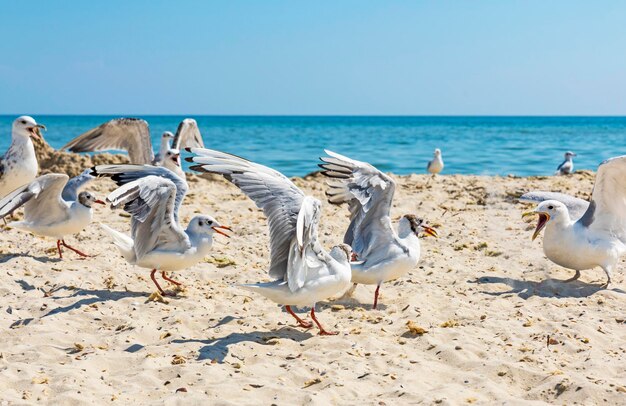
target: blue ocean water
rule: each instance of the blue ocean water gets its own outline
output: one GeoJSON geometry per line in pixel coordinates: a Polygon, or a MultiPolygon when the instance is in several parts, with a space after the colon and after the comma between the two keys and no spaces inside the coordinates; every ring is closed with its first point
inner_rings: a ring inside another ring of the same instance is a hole
{"type": "MultiPolygon", "coordinates": [[[[577,169],[596,169],[599,163],[609,157],[626,154],[626,117],[462,117],[426,116],[402,117],[368,116],[192,116],[197,120],[207,147],[236,154],[272,167],[289,176],[301,176],[316,170],[319,157],[325,148],[371,163],[380,169],[398,174],[425,173],[425,167],[435,148],[441,148],[445,164],[444,174],[519,175],[548,175],[553,173],[560,162],[565,151],[571,150],[579,154],[574,163],[577,169]]],[[[74,137],[116,116],[60,116],[34,115],[35,119],[49,128],[44,137],[53,147],[58,148],[74,137]]],[[[161,133],[166,130],[175,131],[183,116],[142,116],[150,125],[153,142],[158,145],[161,133]]],[[[0,115],[0,152],[5,151],[10,142],[11,123],[17,116],[0,115]]]]}

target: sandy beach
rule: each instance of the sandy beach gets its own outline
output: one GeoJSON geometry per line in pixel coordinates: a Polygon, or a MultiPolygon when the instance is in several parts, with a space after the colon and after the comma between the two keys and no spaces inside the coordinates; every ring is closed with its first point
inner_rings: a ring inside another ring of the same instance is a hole
{"type": "MultiPolygon", "coordinates": [[[[373,286],[358,286],[354,298],[318,304],[318,316],[325,325],[340,332],[336,337],[319,337],[316,330],[295,327],[292,318],[272,302],[239,289],[236,284],[268,280],[268,235],[265,217],[237,188],[222,180],[190,176],[190,192],[182,208],[183,224],[196,213],[210,214],[233,228],[233,239],[216,237],[213,254],[203,263],[173,276],[185,284],[185,290],[163,302],[148,300],[155,289],[146,270],[128,265],[98,226],[99,221],[128,232],[129,220],[123,212],[97,207],[92,227],[66,241],[95,256],[84,260],[67,251],[64,260],[57,260],[54,241],[3,228],[0,234],[0,322],[0,360],[2,404],[46,403],[51,404],[330,404],[500,404],[616,404],[626,402],[626,324],[623,262],[609,290],[600,288],[605,276],[601,269],[584,272],[580,281],[564,283],[573,274],[545,259],[539,239],[531,243],[533,225],[520,219],[525,206],[515,199],[523,192],[534,189],[557,190],[586,198],[592,187],[593,173],[581,171],[572,176],[536,178],[413,175],[394,178],[399,182],[392,214],[417,213],[438,228],[441,239],[422,238],[422,258],[417,268],[404,278],[382,286],[380,308],[372,311],[373,286]]],[[[340,241],[348,222],[347,209],[325,203],[320,235],[327,248],[340,241]]],[[[318,175],[294,180],[299,187],[324,201],[324,179],[318,175]]],[[[89,188],[102,197],[115,187],[109,179],[100,179],[89,188]]]]}

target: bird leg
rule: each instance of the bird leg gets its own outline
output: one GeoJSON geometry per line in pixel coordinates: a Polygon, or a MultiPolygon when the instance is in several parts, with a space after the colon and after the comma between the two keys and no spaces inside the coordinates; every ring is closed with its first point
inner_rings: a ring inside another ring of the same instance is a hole
{"type": "Polygon", "coordinates": [[[156,286],[158,290],[161,295],[166,295],[165,293],[158,283],[155,278],[155,274],[157,270],[158,269],[153,269],[151,272],[150,276],[156,286]]]}
{"type": "Polygon", "coordinates": [[[610,269],[606,268],[603,268],[604,271],[607,277],[607,281],[603,286],[604,288],[608,288],[611,282],[611,274],[610,269]]]}
{"type": "Polygon", "coordinates": [[[61,245],[61,240],[57,240],[57,247],[59,255],[60,260],[61,259],[63,258],[62,254],[61,245]]]}
{"type": "Polygon", "coordinates": [[[176,281],[166,276],[166,275],[165,271],[162,271],[161,274],[163,278],[164,279],[169,282],[177,286],[181,286],[183,284],[181,283],[176,281]]]}
{"type": "Polygon", "coordinates": [[[353,283],[353,285],[344,293],[340,299],[347,299],[352,297],[357,286],[357,283],[353,283]]]}
{"type": "Polygon", "coordinates": [[[576,272],[574,276],[564,281],[565,282],[571,282],[579,279],[581,275],[580,271],[578,270],[574,271],[576,272]]]}
{"type": "Polygon", "coordinates": [[[295,314],[289,305],[286,305],[285,307],[288,313],[290,313],[297,321],[300,326],[306,328],[310,328],[314,325],[310,322],[307,322],[303,320],[297,315],[295,314]]]}
{"type": "Polygon", "coordinates": [[[74,248],[67,244],[66,243],[64,240],[60,240],[62,245],[67,248],[73,251],[77,254],[82,257],[88,257],[90,256],[74,248]]]}
{"type": "Polygon", "coordinates": [[[311,316],[314,322],[315,322],[319,329],[319,335],[336,335],[339,333],[337,332],[329,332],[325,330],[317,319],[315,315],[315,311],[314,307],[316,306],[313,306],[311,310],[311,316]]]}
{"type": "Polygon", "coordinates": [[[380,284],[378,284],[376,290],[375,289],[375,294],[373,306],[373,309],[375,309],[377,308],[377,304],[379,295],[380,284]]]}

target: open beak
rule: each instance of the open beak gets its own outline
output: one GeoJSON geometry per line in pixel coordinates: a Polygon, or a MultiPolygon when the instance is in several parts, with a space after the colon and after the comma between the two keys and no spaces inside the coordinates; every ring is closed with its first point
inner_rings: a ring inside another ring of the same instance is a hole
{"type": "Polygon", "coordinates": [[[540,212],[530,211],[522,214],[522,218],[524,218],[535,214],[539,216],[539,219],[535,230],[532,236],[532,241],[534,241],[540,233],[550,219],[550,216],[546,213],[540,212]]]}
{"type": "Polygon", "coordinates": [[[428,226],[422,225],[421,227],[423,231],[426,235],[429,235],[435,238],[438,238],[438,234],[436,230],[435,229],[428,226]]]}
{"type": "Polygon", "coordinates": [[[94,203],[103,204],[101,205],[105,205],[107,204],[103,201],[99,199],[95,200],[94,199],[94,203]]]}
{"type": "Polygon", "coordinates": [[[180,154],[174,154],[176,155],[172,155],[172,159],[176,165],[180,167],[180,163],[179,158],[180,158],[180,154]]]}
{"type": "Polygon", "coordinates": [[[45,126],[46,125],[38,124],[34,126],[29,128],[29,131],[31,135],[31,137],[36,138],[34,137],[42,138],[41,132],[40,129],[47,130],[45,126]]]}
{"type": "Polygon", "coordinates": [[[211,228],[217,233],[227,237],[230,238],[230,235],[229,235],[222,231],[220,230],[222,229],[230,231],[232,231],[233,230],[229,227],[227,226],[223,226],[219,225],[221,226],[212,226],[211,228]]]}

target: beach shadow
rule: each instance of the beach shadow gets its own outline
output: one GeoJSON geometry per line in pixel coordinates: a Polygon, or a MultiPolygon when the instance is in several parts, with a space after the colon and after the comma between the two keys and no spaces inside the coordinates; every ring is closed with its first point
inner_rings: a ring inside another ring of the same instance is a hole
{"type": "Polygon", "coordinates": [[[284,327],[275,331],[262,332],[258,331],[247,333],[232,333],[224,337],[206,340],[198,339],[182,339],[172,340],[172,343],[178,344],[191,343],[199,343],[205,345],[199,349],[198,361],[209,360],[215,361],[222,364],[229,352],[229,346],[243,342],[252,342],[264,345],[275,345],[275,343],[268,343],[272,339],[287,339],[298,342],[301,342],[314,336],[311,333],[290,327],[284,327]]]}
{"type": "MultiPolygon", "coordinates": [[[[127,298],[140,297],[148,297],[149,295],[144,292],[122,291],[100,290],[96,290],[78,289],[68,298],[76,297],[89,296],[84,298],[83,298],[70,305],[56,308],[51,310],[42,317],[52,316],[56,314],[63,313],[99,302],[111,301],[115,301],[127,298]]],[[[63,286],[53,290],[56,292],[62,289],[67,289],[76,290],[74,289],[63,286]]],[[[62,297],[51,296],[52,299],[61,299],[62,297]]]]}
{"type": "Polygon", "coordinates": [[[516,294],[523,299],[527,299],[534,296],[545,297],[578,298],[587,297],[604,290],[620,293],[626,293],[622,289],[612,288],[607,289],[601,284],[592,284],[583,282],[579,280],[573,281],[569,281],[549,278],[539,282],[521,280],[510,278],[495,276],[487,276],[468,281],[468,283],[483,284],[504,284],[509,286],[510,290],[499,292],[490,292],[482,291],[481,293],[494,296],[499,296],[507,294],[516,294]]]}
{"type": "Polygon", "coordinates": [[[0,255],[0,263],[5,263],[15,258],[26,257],[31,258],[39,262],[46,263],[50,263],[50,262],[54,263],[63,261],[59,257],[37,256],[31,255],[28,253],[13,253],[11,254],[4,254],[0,255]]]}
{"type": "Polygon", "coordinates": [[[339,298],[336,300],[330,301],[318,302],[319,310],[323,309],[332,310],[332,305],[343,305],[346,309],[353,310],[359,308],[366,310],[386,310],[387,306],[379,301],[376,309],[373,309],[373,303],[363,303],[354,298],[339,298]]]}

